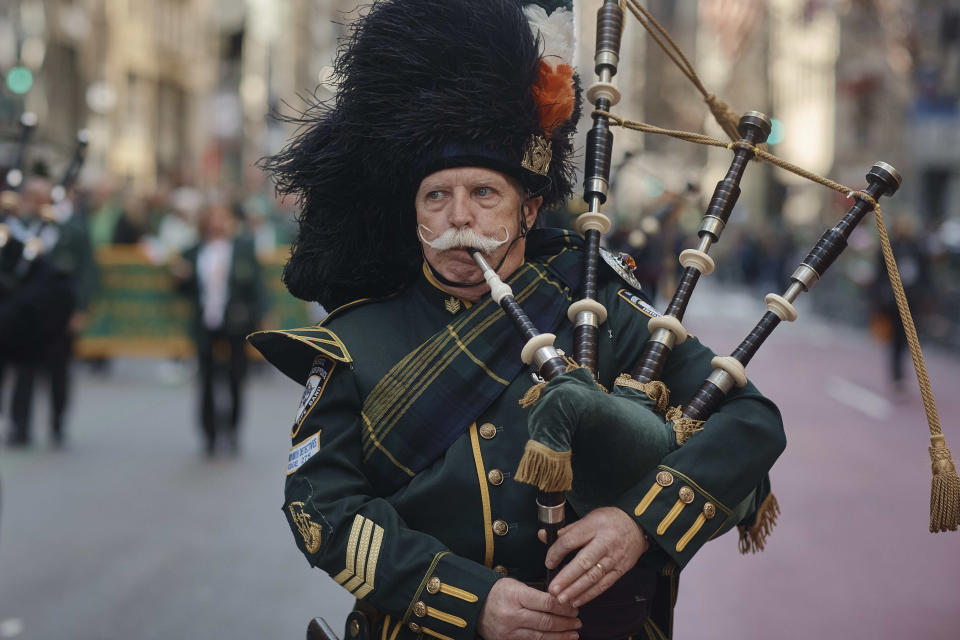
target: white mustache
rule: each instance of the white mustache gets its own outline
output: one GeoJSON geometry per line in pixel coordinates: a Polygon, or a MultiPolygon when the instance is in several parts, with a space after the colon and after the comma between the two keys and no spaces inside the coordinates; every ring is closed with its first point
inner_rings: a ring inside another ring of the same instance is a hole
{"type": "Polygon", "coordinates": [[[501,226],[504,236],[502,240],[492,236],[485,236],[468,227],[449,229],[431,241],[424,237],[424,229],[431,235],[435,233],[425,225],[419,223],[417,232],[420,239],[423,243],[435,250],[440,251],[462,248],[473,248],[487,254],[491,253],[507,242],[510,238],[510,234],[505,226],[501,226]]]}

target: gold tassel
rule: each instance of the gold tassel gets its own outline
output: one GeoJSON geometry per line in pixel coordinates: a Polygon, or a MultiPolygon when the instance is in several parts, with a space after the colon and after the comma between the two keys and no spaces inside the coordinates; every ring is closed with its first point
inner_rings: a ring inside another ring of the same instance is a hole
{"type": "Polygon", "coordinates": [[[515,476],[515,480],[536,486],[541,490],[547,492],[558,492],[571,490],[572,480],[571,451],[561,452],[555,451],[535,440],[528,440],[525,450],[517,469],[515,476]]]}
{"type": "Polygon", "coordinates": [[[530,389],[528,389],[519,401],[519,406],[525,409],[534,405],[539,399],[546,384],[546,382],[535,383],[530,389]]]}
{"type": "Polygon", "coordinates": [[[953,462],[951,454],[945,443],[945,437],[941,434],[931,436],[931,445],[929,449],[932,463],[932,482],[930,508],[930,529],[931,533],[957,530],[960,517],[960,479],[953,462]]]}
{"type": "Polygon", "coordinates": [[[765,499],[758,511],[756,521],[753,525],[749,527],[738,525],[739,535],[739,549],[741,554],[754,553],[764,550],[766,542],[775,524],[780,513],[780,507],[775,497],[771,492],[765,499]]]}
{"type": "Polygon", "coordinates": [[[666,420],[674,422],[673,427],[677,443],[681,446],[685,444],[691,436],[698,432],[703,430],[703,426],[704,421],[687,418],[682,415],[682,406],[676,406],[669,409],[665,415],[666,420]]]}

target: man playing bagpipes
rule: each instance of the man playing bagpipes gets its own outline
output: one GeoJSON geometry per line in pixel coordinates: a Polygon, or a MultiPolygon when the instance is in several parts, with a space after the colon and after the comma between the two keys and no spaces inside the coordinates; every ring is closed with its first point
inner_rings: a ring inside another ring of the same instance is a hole
{"type": "MultiPolygon", "coordinates": [[[[320,326],[253,334],[249,339],[274,365],[306,387],[291,430],[284,511],[302,553],[358,599],[347,635],[383,638],[669,638],[679,572],[706,541],[739,524],[753,525],[770,489],[766,474],[786,444],[779,413],[751,384],[735,389],[696,434],[681,438],[645,392],[614,382],[635,364],[650,336],[648,321],[658,315],[628,271],[601,262],[592,299],[605,307],[595,346],[596,373],[567,362],[547,386],[534,384],[518,325],[528,333],[550,332],[558,349],[572,354],[575,328],[565,317],[583,290],[584,243],[572,232],[537,227],[538,215],[573,193],[572,136],[580,111],[579,81],[572,68],[572,15],[561,1],[523,7],[517,0],[383,0],[352,26],[336,63],[337,97],[305,113],[303,130],[286,149],[266,163],[282,190],[301,197],[300,230],[283,278],[291,293],[334,309],[320,326]],[[549,549],[542,539],[536,487],[516,479],[525,448],[544,455],[527,459],[527,473],[574,474],[565,526],[549,549]],[[529,423],[567,422],[568,445],[530,444],[529,423]],[[522,320],[509,315],[488,296],[490,281],[502,305],[522,307],[522,320]],[[547,568],[559,572],[547,585],[547,568]]],[[[661,377],[675,403],[684,403],[710,373],[713,354],[692,337],[674,347],[661,377]]],[[[533,361],[540,361],[554,346],[536,346],[533,361]]]]}

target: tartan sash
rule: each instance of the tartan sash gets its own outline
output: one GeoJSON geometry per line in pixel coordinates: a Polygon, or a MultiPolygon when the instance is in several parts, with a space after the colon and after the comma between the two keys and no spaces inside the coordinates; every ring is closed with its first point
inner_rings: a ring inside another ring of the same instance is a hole
{"type": "MultiPolygon", "coordinates": [[[[395,491],[436,460],[496,399],[525,367],[519,358],[523,342],[516,329],[497,304],[487,297],[445,326],[395,364],[371,390],[361,408],[363,462],[370,479],[388,491],[395,491]]],[[[516,298],[540,332],[551,332],[565,317],[579,278],[581,260],[576,248],[579,238],[569,233],[551,229],[531,231],[534,251],[552,250],[550,255],[526,261],[508,280],[516,298]]],[[[532,251],[528,240],[528,257],[532,251]]]]}

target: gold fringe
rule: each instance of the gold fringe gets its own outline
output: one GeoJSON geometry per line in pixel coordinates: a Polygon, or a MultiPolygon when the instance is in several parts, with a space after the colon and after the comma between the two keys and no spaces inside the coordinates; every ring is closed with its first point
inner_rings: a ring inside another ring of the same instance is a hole
{"type": "Polygon", "coordinates": [[[957,530],[960,517],[960,478],[954,465],[951,454],[945,443],[945,437],[941,434],[931,436],[931,445],[929,449],[932,463],[932,481],[930,507],[930,529],[931,533],[957,530]]]}
{"type": "Polygon", "coordinates": [[[651,381],[646,383],[642,383],[633,378],[630,374],[622,373],[618,377],[614,382],[615,386],[623,386],[645,392],[656,404],[655,411],[659,413],[664,413],[669,404],[670,391],[663,381],[651,381]]]}
{"type": "Polygon", "coordinates": [[[571,451],[558,452],[535,440],[528,440],[525,450],[517,469],[514,480],[536,486],[542,491],[549,492],[558,492],[571,490],[572,480],[571,451]]]}
{"type": "Polygon", "coordinates": [[[530,407],[538,401],[547,382],[541,382],[535,384],[529,389],[525,393],[519,400],[519,406],[525,409],[530,407]]]}
{"type": "Polygon", "coordinates": [[[665,419],[674,423],[673,427],[678,445],[682,445],[686,443],[692,435],[703,430],[703,426],[704,421],[687,418],[682,415],[682,406],[675,406],[666,411],[665,419]]]}
{"type": "Polygon", "coordinates": [[[743,526],[738,526],[739,534],[739,549],[741,554],[754,553],[764,550],[766,542],[780,514],[780,507],[775,497],[771,492],[765,499],[758,511],[755,524],[749,527],[743,526]]]}

